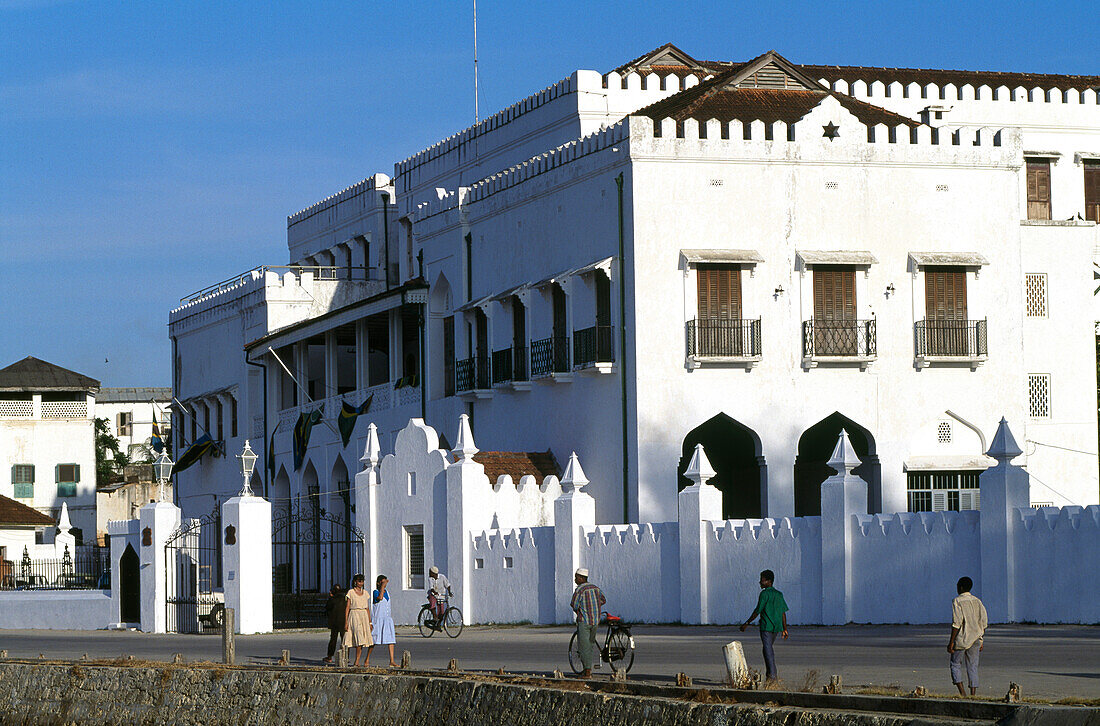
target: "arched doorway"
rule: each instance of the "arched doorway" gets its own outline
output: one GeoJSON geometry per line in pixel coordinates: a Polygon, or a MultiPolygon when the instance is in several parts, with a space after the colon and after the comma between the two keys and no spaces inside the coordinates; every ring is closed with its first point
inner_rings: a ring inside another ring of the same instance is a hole
{"type": "Polygon", "coordinates": [[[678,465],[678,491],[692,484],[684,475],[697,444],[701,444],[716,474],[709,482],[722,492],[722,518],[758,518],[762,516],[762,493],[766,485],[766,464],[761,452],[760,440],[754,431],[721,412],[689,432],[683,442],[681,458],[678,465]]]}
{"type": "Polygon", "coordinates": [[[834,412],[806,430],[799,439],[794,471],[795,516],[819,516],[821,512],[821,484],[829,477],[836,473],[827,463],[837,443],[841,430],[846,430],[853,448],[862,463],[853,470],[853,474],[868,482],[868,512],[874,509],[872,492],[877,492],[880,479],[880,468],[873,437],[868,430],[838,412],[834,412]]]}
{"type": "Polygon", "coordinates": [[[278,518],[286,513],[290,508],[291,501],[290,488],[290,479],[285,466],[281,466],[279,472],[273,481],[269,496],[269,500],[272,504],[273,514],[273,518],[278,518]]]}
{"type": "Polygon", "coordinates": [[[119,569],[120,621],[124,623],[136,623],[141,621],[140,564],[139,557],[131,544],[127,544],[125,551],[120,558],[119,569]]]}

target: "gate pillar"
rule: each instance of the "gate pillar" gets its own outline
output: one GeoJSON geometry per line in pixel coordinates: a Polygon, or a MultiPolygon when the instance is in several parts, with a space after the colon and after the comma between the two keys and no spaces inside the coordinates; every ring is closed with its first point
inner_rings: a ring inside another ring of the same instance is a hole
{"type": "Polygon", "coordinates": [[[167,562],[165,547],[167,540],[179,528],[181,521],[181,510],[170,502],[155,502],[143,506],[139,511],[141,618],[141,628],[142,632],[167,633],[167,568],[175,564],[167,562]]]}
{"type": "Polygon", "coordinates": [[[248,495],[234,497],[223,503],[221,536],[223,548],[223,576],[225,607],[235,609],[235,631],[239,634],[267,633],[273,630],[272,512],[271,503],[260,497],[248,495]]]}

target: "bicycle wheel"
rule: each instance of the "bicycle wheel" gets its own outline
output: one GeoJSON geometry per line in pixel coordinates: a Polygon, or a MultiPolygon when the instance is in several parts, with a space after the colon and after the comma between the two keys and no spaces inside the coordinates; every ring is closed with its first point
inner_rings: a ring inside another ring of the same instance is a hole
{"type": "Polygon", "coordinates": [[[420,633],[423,637],[429,638],[435,633],[434,621],[434,617],[429,607],[423,606],[418,617],[418,626],[420,633]]]}
{"type": "Polygon", "coordinates": [[[607,648],[608,659],[613,671],[629,671],[633,663],[634,657],[634,644],[632,636],[621,630],[617,630],[609,637],[607,648]]]}
{"type": "Polygon", "coordinates": [[[570,666],[574,674],[580,674],[583,669],[583,665],[580,656],[578,636],[575,631],[570,640],[568,652],[568,658],[570,666]]]}
{"type": "Polygon", "coordinates": [[[464,625],[461,611],[457,608],[453,607],[448,607],[444,614],[443,627],[449,637],[454,638],[458,637],[462,632],[464,625]]]}

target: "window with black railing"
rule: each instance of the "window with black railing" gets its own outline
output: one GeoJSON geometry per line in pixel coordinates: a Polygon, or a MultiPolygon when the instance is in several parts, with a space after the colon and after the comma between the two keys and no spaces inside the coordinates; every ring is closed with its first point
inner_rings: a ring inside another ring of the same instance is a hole
{"type": "Polygon", "coordinates": [[[469,358],[456,361],[455,368],[456,391],[461,392],[468,391],[473,389],[475,380],[474,373],[474,358],[469,358]]]}
{"type": "Polygon", "coordinates": [[[686,325],[688,354],[697,357],[723,358],[756,357],[761,356],[761,319],[700,318],[689,321],[686,325]]]}
{"type": "Polygon", "coordinates": [[[864,358],[877,356],[877,335],[875,319],[865,320],[831,319],[814,318],[803,322],[803,357],[855,357],[864,358]]]}
{"type": "Polygon", "coordinates": [[[613,340],[613,328],[609,325],[596,325],[588,328],[574,331],[573,350],[573,362],[575,366],[583,368],[598,363],[614,363],[613,340]]]}
{"type": "Polygon", "coordinates": [[[987,320],[945,320],[927,319],[916,322],[916,355],[921,356],[932,356],[974,358],[988,355],[987,320]]]}
{"type": "Polygon", "coordinates": [[[531,351],[532,376],[544,376],[553,373],[564,373],[570,371],[570,353],[569,346],[570,340],[568,336],[560,336],[546,338],[532,342],[531,351]]]}
{"type": "Polygon", "coordinates": [[[492,382],[494,385],[509,382],[513,380],[513,357],[511,348],[502,349],[494,351],[492,355],[492,382]]]}

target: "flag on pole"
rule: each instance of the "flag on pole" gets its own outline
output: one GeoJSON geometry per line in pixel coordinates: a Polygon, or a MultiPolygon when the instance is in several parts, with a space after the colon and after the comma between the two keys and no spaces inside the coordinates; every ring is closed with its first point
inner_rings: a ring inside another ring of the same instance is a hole
{"type": "Polygon", "coordinates": [[[174,465],[172,469],[172,474],[180,473],[197,462],[216,445],[209,433],[204,433],[187,448],[174,465]]]}
{"type": "Polygon", "coordinates": [[[293,447],[294,471],[300,469],[303,462],[313,426],[321,421],[322,416],[319,408],[307,413],[301,413],[295,426],[293,440],[293,447]]]}
{"type": "Polygon", "coordinates": [[[152,412],[152,433],[150,441],[151,446],[154,452],[159,455],[164,449],[164,445],[159,426],[156,419],[155,411],[152,412]]]}
{"type": "Polygon", "coordinates": [[[276,425],[272,431],[265,453],[266,468],[272,478],[273,477],[276,463],[274,450],[275,444],[275,433],[279,427],[279,423],[276,423],[276,425]]]}
{"type": "Polygon", "coordinates": [[[371,394],[364,402],[357,407],[353,407],[343,401],[337,422],[344,448],[346,448],[353,433],[356,423],[358,417],[368,411],[372,402],[373,394],[371,394]]]}

